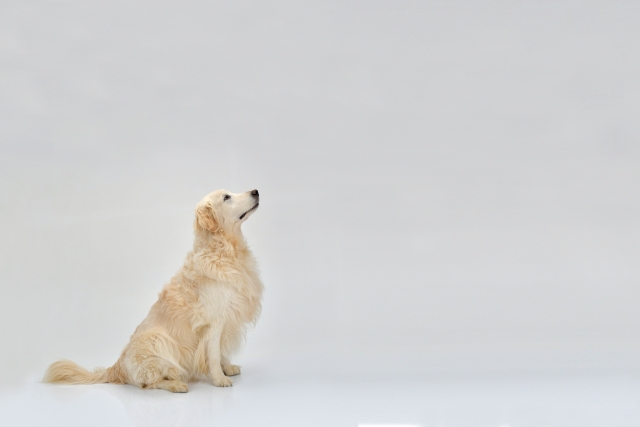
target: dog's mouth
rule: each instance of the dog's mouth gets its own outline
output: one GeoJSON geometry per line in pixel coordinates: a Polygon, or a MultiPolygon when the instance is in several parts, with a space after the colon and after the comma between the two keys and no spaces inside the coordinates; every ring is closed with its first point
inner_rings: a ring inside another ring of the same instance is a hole
{"type": "Polygon", "coordinates": [[[245,212],[241,215],[240,215],[239,219],[241,220],[249,213],[253,211],[258,208],[259,204],[259,202],[257,202],[254,206],[245,212]]]}

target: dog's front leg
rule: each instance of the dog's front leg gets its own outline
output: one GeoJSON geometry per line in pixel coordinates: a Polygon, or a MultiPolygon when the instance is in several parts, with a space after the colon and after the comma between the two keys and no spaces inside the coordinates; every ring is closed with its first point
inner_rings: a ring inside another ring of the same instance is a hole
{"type": "Polygon", "coordinates": [[[232,386],[233,382],[224,373],[221,366],[221,353],[220,344],[223,327],[222,321],[216,321],[211,326],[207,346],[207,357],[208,361],[209,375],[214,385],[218,387],[225,387],[232,386]]]}

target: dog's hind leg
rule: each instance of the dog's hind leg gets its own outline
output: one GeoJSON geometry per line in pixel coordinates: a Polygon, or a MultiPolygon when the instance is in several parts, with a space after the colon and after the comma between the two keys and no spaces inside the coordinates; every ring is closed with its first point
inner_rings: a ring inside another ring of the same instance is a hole
{"type": "Polygon", "coordinates": [[[175,393],[184,393],[188,392],[188,388],[187,384],[181,381],[177,380],[162,380],[149,385],[145,388],[154,389],[161,389],[169,391],[175,393]]]}
{"type": "Polygon", "coordinates": [[[188,387],[186,383],[182,381],[182,375],[180,375],[180,369],[168,361],[155,356],[144,358],[144,361],[139,365],[139,369],[136,370],[134,380],[136,385],[141,388],[148,389],[161,389],[173,392],[184,393],[188,391],[188,387]]]}
{"type": "Polygon", "coordinates": [[[178,363],[173,353],[171,344],[163,335],[149,334],[141,336],[134,340],[125,357],[131,383],[141,388],[153,388],[162,389],[174,392],[187,392],[188,388],[185,382],[188,378],[188,373],[178,363]]]}

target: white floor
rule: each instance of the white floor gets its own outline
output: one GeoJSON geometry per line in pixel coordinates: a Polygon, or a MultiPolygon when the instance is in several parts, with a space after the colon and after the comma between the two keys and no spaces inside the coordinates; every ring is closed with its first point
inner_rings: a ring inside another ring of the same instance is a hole
{"type": "Polygon", "coordinates": [[[235,378],[233,388],[217,388],[205,383],[192,383],[188,394],[173,394],[158,390],[142,390],[129,386],[103,384],[90,386],[55,386],[39,383],[34,376],[22,389],[0,395],[0,418],[6,426],[261,426],[357,426],[361,424],[406,424],[423,426],[524,427],[542,426],[575,427],[640,426],[640,377],[635,369],[610,367],[582,366],[576,363],[542,366],[533,359],[529,369],[525,360],[511,367],[507,361],[495,360],[493,364],[436,360],[428,366],[415,358],[370,360],[353,358],[342,363],[330,358],[297,357],[276,362],[245,361],[243,374],[235,378]]]}

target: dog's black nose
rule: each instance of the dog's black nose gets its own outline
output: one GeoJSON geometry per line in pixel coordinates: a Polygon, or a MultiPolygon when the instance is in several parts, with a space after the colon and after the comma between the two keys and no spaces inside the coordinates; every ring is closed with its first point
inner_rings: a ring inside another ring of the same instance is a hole
{"type": "Polygon", "coordinates": [[[259,193],[257,189],[255,189],[251,191],[251,195],[255,197],[258,197],[259,195],[259,193]]]}

